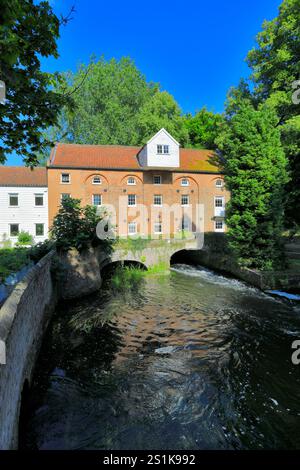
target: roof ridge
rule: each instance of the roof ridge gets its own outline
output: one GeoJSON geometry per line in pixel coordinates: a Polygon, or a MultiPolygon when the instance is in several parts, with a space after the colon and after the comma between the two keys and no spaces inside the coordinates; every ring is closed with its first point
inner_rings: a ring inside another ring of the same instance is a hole
{"type": "Polygon", "coordinates": [[[143,147],[141,146],[128,145],[118,144],[86,144],[70,143],[66,143],[58,142],[57,145],[76,146],[85,147],[83,146],[96,147],[119,147],[130,148],[139,149],[143,147]]]}

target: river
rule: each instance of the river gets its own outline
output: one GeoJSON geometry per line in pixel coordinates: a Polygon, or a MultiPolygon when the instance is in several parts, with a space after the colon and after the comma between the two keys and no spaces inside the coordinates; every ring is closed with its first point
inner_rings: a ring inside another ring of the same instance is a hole
{"type": "Polygon", "coordinates": [[[69,303],[61,303],[50,325],[39,357],[21,436],[21,448],[32,449],[251,449],[300,448],[300,367],[292,364],[292,342],[300,337],[300,308],[269,296],[236,280],[227,278],[200,267],[174,265],[169,275],[146,276],[138,289],[124,293],[112,293],[108,286],[95,295],[69,303]]]}

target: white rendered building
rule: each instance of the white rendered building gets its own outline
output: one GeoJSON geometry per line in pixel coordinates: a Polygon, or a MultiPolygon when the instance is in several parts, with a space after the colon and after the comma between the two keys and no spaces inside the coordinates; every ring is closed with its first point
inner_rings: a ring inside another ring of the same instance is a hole
{"type": "Polygon", "coordinates": [[[0,248],[3,244],[3,241],[11,239],[12,245],[18,241],[18,236],[21,231],[27,232],[33,237],[35,244],[48,238],[48,201],[47,172],[46,168],[39,167],[32,170],[30,168],[16,167],[0,166],[0,248]]]}

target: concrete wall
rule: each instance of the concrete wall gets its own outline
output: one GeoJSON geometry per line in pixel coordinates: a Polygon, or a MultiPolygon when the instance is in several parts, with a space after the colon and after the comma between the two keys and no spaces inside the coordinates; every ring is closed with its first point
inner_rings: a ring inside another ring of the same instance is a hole
{"type": "Polygon", "coordinates": [[[285,290],[300,290],[300,274],[284,271],[273,272],[261,271],[261,272],[245,268],[241,268],[237,266],[227,254],[217,254],[209,250],[209,248],[205,248],[204,250],[194,251],[186,251],[184,254],[185,259],[190,262],[202,265],[212,269],[225,272],[254,286],[262,290],[272,290],[276,289],[285,290]]]}
{"type": "Polygon", "coordinates": [[[122,261],[133,261],[141,263],[148,268],[157,265],[161,263],[169,265],[171,257],[174,253],[184,250],[196,250],[201,243],[202,239],[199,240],[194,238],[189,240],[152,240],[148,241],[145,247],[140,249],[115,247],[112,253],[108,255],[100,249],[96,250],[96,254],[100,268],[100,271],[105,266],[111,263],[122,261]]]}
{"type": "Polygon", "coordinates": [[[5,302],[0,311],[0,343],[6,347],[6,364],[0,364],[0,449],[13,449],[18,447],[18,424],[23,386],[26,381],[31,381],[36,359],[41,343],[43,335],[55,305],[56,297],[50,269],[53,253],[48,253],[38,264],[34,266],[20,283],[16,287],[9,298],[5,302]]]}

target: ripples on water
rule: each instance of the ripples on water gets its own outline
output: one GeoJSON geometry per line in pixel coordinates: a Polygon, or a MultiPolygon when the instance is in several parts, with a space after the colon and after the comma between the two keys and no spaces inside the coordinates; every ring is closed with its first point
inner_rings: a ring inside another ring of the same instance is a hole
{"type": "Polygon", "coordinates": [[[223,449],[274,448],[300,448],[300,368],[291,364],[292,342],[300,337],[300,310],[270,297],[238,281],[221,276],[204,269],[176,264],[169,276],[148,276],[137,291],[115,296],[105,289],[95,295],[70,304],[61,304],[51,324],[40,356],[32,390],[27,428],[22,440],[24,447],[43,449],[223,449]]]}

